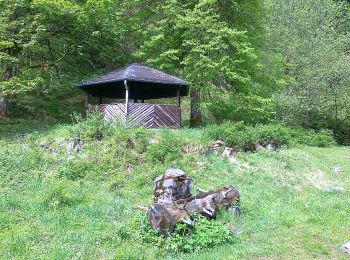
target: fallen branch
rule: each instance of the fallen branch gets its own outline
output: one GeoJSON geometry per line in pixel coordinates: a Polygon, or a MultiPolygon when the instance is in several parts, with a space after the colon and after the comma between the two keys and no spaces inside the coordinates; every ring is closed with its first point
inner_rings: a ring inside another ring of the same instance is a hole
{"type": "Polygon", "coordinates": [[[138,205],[133,206],[134,209],[137,209],[143,211],[148,211],[148,207],[146,206],[138,205]]]}

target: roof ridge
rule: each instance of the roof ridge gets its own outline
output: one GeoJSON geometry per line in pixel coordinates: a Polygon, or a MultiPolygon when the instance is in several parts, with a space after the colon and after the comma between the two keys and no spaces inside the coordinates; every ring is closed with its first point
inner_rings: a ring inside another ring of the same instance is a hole
{"type": "Polygon", "coordinates": [[[142,66],[147,67],[146,65],[141,63],[135,62],[133,63],[132,63],[126,66],[128,67],[134,65],[142,66]]]}
{"type": "Polygon", "coordinates": [[[180,78],[173,75],[167,74],[167,73],[154,68],[149,67],[145,65],[137,63],[132,63],[121,68],[113,70],[104,74],[83,82],[75,85],[79,87],[90,85],[102,84],[126,80],[147,82],[151,83],[164,84],[187,85],[189,84],[180,78]]]}

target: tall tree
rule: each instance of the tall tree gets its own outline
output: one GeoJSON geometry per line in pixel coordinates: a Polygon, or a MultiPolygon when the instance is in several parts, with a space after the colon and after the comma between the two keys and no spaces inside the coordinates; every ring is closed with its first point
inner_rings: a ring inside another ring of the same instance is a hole
{"type": "Polygon", "coordinates": [[[164,70],[182,75],[191,85],[191,126],[195,126],[201,123],[200,106],[199,101],[201,97],[207,99],[213,96],[213,91],[228,91],[235,92],[238,85],[248,84],[251,80],[247,64],[254,62],[256,56],[247,38],[245,31],[235,28],[233,18],[228,11],[236,8],[236,2],[220,1],[215,0],[207,1],[192,0],[186,1],[179,1],[167,0],[156,2],[149,14],[154,22],[153,24],[147,24],[147,29],[143,33],[145,39],[140,49],[137,53],[137,57],[144,59],[148,64],[158,67],[164,70]]]}
{"type": "Polygon", "coordinates": [[[132,47],[132,43],[127,43],[128,32],[125,28],[129,25],[124,20],[123,12],[129,9],[130,5],[109,0],[80,1],[68,0],[0,0],[0,65],[2,69],[0,84],[0,116],[5,117],[8,105],[8,100],[24,93],[40,94],[53,92],[66,86],[71,88],[73,81],[90,74],[124,64],[130,60],[130,51],[126,51],[128,45],[132,47]]]}
{"type": "MultiPolygon", "coordinates": [[[[29,43],[30,36],[28,32],[31,27],[30,6],[30,1],[0,1],[0,11],[1,9],[0,18],[0,65],[2,69],[0,85],[0,117],[7,117],[8,97],[13,91],[11,88],[13,84],[9,83],[10,80],[18,74],[20,59],[20,54],[23,49],[24,44],[29,43]]],[[[21,88],[17,88],[16,91],[20,91],[21,88]]]]}
{"type": "Polygon", "coordinates": [[[69,51],[68,47],[65,43],[68,34],[75,21],[74,14],[76,10],[75,5],[65,1],[57,1],[55,6],[52,5],[53,1],[10,0],[6,1],[0,0],[0,64],[3,69],[0,85],[0,99],[4,105],[0,109],[0,113],[3,117],[6,116],[7,100],[13,97],[41,87],[50,74],[53,69],[58,70],[57,66],[67,55],[69,51]],[[54,23],[49,23],[44,19],[50,12],[51,20],[55,19],[54,23]],[[46,13],[42,11],[42,6],[47,6],[46,13]],[[60,6],[59,13],[57,6],[60,6]]]}

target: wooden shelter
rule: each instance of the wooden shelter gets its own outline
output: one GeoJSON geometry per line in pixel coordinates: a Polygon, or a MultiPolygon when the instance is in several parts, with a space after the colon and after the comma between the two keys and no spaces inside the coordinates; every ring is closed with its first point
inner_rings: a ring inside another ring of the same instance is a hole
{"type": "MultiPolygon", "coordinates": [[[[76,86],[87,92],[87,96],[91,96],[99,98],[98,107],[104,116],[104,120],[109,121],[113,119],[122,122],[126,127],[143,126],[149,128],[154,128],[167,127],[176,128],[181,127],[181,96],[188,96],[188,82],[167,74],[158,70],[139,64],[132,64],[128,66],[78,84],[76,86]],[[145,103],[146,100],[165,98],[170,98],[176,96],[176,105],[145,103]],[[124,103],[119,103],[103,104],[103,98],[124,99],[124,103]]],[[[89,102],[87,97],[87,104],[89,102]]]]}

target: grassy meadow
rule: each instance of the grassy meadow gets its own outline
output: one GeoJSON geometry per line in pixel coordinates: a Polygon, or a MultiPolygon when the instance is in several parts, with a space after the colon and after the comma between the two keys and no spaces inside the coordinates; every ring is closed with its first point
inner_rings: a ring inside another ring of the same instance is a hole
{"type": "Polygon", "coordinates": [[[100,129],[102,135],[97,138],[89,134],[89,125],[53,124],[44,126],[40,122],[34,123],[6,124],[0,132],[0,259],[82,259],[92,258],[105,259],[148,259],[163,258],[186,259],[239,259],[243,258],[304,259],[347,259],[340,249],[341,244],[350,239],[350,206],[349,199],[350,177],[350,148],[335,146],[324,148],[299,146],[271,151],[261,148],[254,152],[237,152],[235,155],[239,163],[234,165],[221,156],[206,153],[208,141],[202,138],[202,129],[195,130],[185,129],[180,130],[110,129],[100,129]],[[193,193],[197,187],[208,189],[231,183],[240,190],[242,217],[236,217],[222,211],[215,221],[244,229],[243,233],[235,236],[234,242],[224,243],[213,247],[184,252],[176,246],[161,246],[148,240],[144,233],[147,222],[145,212],[134,209],[134,205],[149,205],[152,199],[153,179],[172,166],[178,166],[196,181],[191,185],[193,193]],[[183,147],[199,147],[200,151],[184,152],[183,147]],[[152,139],[155,144],[149,144],[152,139]]]}

